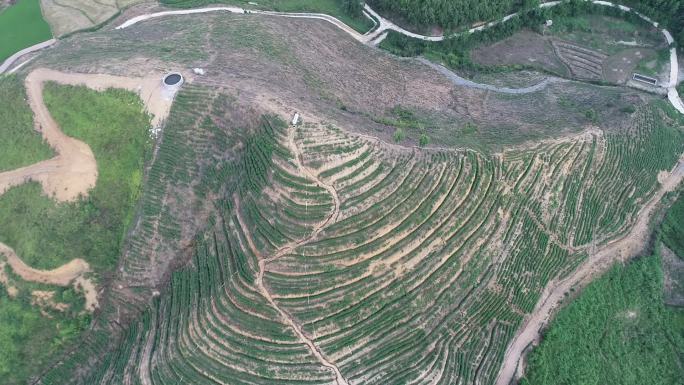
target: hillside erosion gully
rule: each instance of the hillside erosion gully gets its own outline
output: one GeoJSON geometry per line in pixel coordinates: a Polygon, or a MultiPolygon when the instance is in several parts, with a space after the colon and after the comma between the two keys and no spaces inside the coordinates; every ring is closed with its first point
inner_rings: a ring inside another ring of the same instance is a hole
{"type": "MultiPolygon", "coordinates": [[[[442,41],[448,38],[464,34],[470,34],[487,29],[516,17],[519,13],[513,13],[491,22],[456,34],[432,36],[424,35],[409,31],[397,25],[375,12],[367,3],[364,7],[364,15],[376,22],[376,27],[365,34],[361,34],[338,19],[330,15],[317,13],[303,13],[254,10],[237,7],[212,7],[156,12],[136,16],[118,25],[115,29],[125,29],[150,19],[173,16],[217,12],[226,12],[243,15],[263,15],[293,18],[301,18],[327,21],[343,31],[359,42],[366,45],[375,46],[384,40],[390,30],[410,37],[427,41],[442,41]]],[[[676,110],[684,115],[684,105],[676,89],[678,82],[679,69],[676,50],[673,46],[670,50],[670,74],[668,83],[662,85],[667,91],[668,99],[676,110]]],[[[14,55],[5,61],[0,67],[0,74],[7,70],[13,62],[17,60],[25,54],[49,47],[53,45],[54,39],[47,41],[28,48],[14,55]]],[[[526,93],[524,92],[511,92],[507,89],[498,89],[492,86],[470,82],[444,73],[446,69],[432,67],[443,74],[451,81],[460,86],[479,88],[490,88],[494,91],[508,93],[526,93]]],[[[610,2],[597,0],[585,0],[597,5],[617,8],[626,12],[632,12],[658,29],[659,24],[646,16],[626,6],[610,2]]],[[[565,0],[540,3],[539,8],[549,8],[562,4],[565,0]]],[[[674,41],[670,32],[665,29],[661,30],[669,46],[674,41]]],[[[534,92],[548,84],[548,79],[531,89],[525,92],[534,92]]],[[[8,72],[13,72],[26,63],[23,63],[8,72]]]]}

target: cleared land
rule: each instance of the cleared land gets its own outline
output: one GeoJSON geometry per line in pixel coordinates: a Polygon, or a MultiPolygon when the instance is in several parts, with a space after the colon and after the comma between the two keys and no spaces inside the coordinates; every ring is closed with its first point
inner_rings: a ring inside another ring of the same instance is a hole
{"type": "Polygon", "coordinates": [[[219,3],[223,4],[245,6],[251,8],[281,12],[310,12],[326,14],[337,18],[353,28],[360,33],[364,33],[370,30],[374,24],[372,20],[362,15],[359,10],[358,15],[352,15],[345,9],[347,0],[268,0],[255,2],[244,0],[160,0],[160,3],[171,7],[192,8],[215,4],[219,3]]]}
{"type": "Polygon", "coordinates": [[[16,3],[4,9],[0,9],[0,63],[13,54],[25,48],[49,39],[52,37],[50,27],[45,21],[41,13],[40,0],[21,0],[16,3]]]}

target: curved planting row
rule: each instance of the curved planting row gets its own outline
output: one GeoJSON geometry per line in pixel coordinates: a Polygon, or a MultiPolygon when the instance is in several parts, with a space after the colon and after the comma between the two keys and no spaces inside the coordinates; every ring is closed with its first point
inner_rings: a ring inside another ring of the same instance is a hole
{"type": "MultiPolygon", "coordinates": [[[[634,113],[632,129],[625,132],[588,131],[580,135],[539,144],[532,148],[513,148],[492,156],[475,152],[405,149],[354,136],[334,127],[310,122],[294,129],[274,117],[263,117],[259,129],[249,134],[207,128],[193,143],[212,142],[241,143],[225,167],[200,166],[199,173],[220,180],[202,179],[203,189],[189,185],[198,195],[214,196],[207,230],[194,240],[192,266],[174,275],[168,292],[162,294],[113,351],[105,355],[86,383],[199,384],[346,384],[493,384],[506,348],[522,321],[534,308],[548,282],[571,271],[596,245],[625,231],[640,206],[657,187],[657,172],[668,169],[684,149],[681,122],[673,121],[657,104],[634,113]]],[[[45,377],[55,384],[68,369],[67,365],[45,377]]]]}

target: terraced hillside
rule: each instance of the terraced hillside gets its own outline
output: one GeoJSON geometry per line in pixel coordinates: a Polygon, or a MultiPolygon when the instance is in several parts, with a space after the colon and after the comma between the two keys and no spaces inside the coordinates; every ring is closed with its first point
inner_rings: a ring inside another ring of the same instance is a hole
{"type": "Polygon", "coordinates": [[[628,230],[644,202],[659,188],[658,173],[670,169],[684,149],[684,123],[657,101],[636,110],[627,129],[605,132],[594,127],[571,136],[506,149],[493,155],[470,150],[419,149],[392,145],[310,118],[301,126],[289,127],[271,110],[239,114],[230,97],[193,85],[178,95],[151,178],[158,178],[144,194],[145,209],[121,271],[143,279],[153,247],[185,247],[193,255],[188,267],[172,275],[170,287],[128,329],[116,349],[108,349],[107,333],[94,330],[86,344],[43,376],[44,383],[164,384],[192,383],[363,384],[490,384],[495,381],[506,347],[526,316],[531,313],[549,281],[565,276],[597,248],[628,230]],[[189,242],[167,246],[159,239],[184,239],[185,228],[161,217],[180,215],[166,209],[178,198],[201,204],[208,226],[189,242]],[[164,178],[176,178],[178,188],[160,191],[164,178]]]}
{"type": "Polygon", "coordinates": [[[567,65],[570,70],[571,74],[578,78],[601,80],[603,75],[603,63],[607,56],[603,53],[561,41],[553,42],[554,49],[559,58],[567,65]]]}

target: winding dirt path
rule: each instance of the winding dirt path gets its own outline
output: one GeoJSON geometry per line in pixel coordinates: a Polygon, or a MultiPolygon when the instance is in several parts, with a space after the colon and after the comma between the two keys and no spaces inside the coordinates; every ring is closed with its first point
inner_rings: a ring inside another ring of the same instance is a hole
{"type": "MultiPolygon", "coordinates": [[[[96,160],[92,151],[87,144],[64,134],[50,114],[43,100],[44,82],[52,81],[62,84],[85,86],[100,91],[109,88],[123,88],[139,94],[149,112],[154,115],[152,122],[154,126],[159,126],[170,110],[173,95],[167,95],[161,86],[161,75],[144,78],[134,78],[97,74],[85,74],[65,73],[43,68],[32,71],[26,78],[25,85],[30,106],[34,114],[34,125],[57,154],[54,158],[28,166],[6,172],[0,173],[0,196],[10,188],[31,181],[40,183],[45,194],[60,202],[74,201],[80,196],[85,196],[95,186],[98,174],[96,160]]],[[[62,286],[73,284],[82,288],[86,296],[86,308],[91,311],[97,307],[97,297],[96,286],[90,278],[86,278],[85,274],[91,271],[89,265],[82,259],[74,259],[62,266],[48,271],[34,269],[24,263],[9,246],[0,243],[0,254],[4,255],[12,269],[24,280],[62,286]]]]}
{"type": "MultiPolygon", "coordinates": [[[[311,338],[305,335],[301,327],[290,314],[289,314],[276,303],[267,287],[263,284],[263,276],[266,270],[266,264],[281,257],[290,252],[297,246],[310,241],[317,237],[321,230],[337,219],[340,209],[340,201],[336,190],[332,185],[325,182],[303,165],[301,152],[294,139],[294,134],[295,128],[291,127],[288,130],[288,143],[290,148],[293,152],[296,165],[301,172],[308,177],[316,181],[319,185],[327,190],[334,200],[334,209],[325,221],[315,226],[311,234],[305,238],[293,241],[281,247],[274,255],[269,258],[263,258],[258,252],[255,245],[251,241],[250,237],[247,237],[250,247],[259,257],[259,269],[256,281],[256,285],[267,300],[279,313],[282,318],[287,322],[297,335],[309,348],[312,353],[319,361],[324,366],[331,369],[335,374],[337,385],[348,385],[348,383],[337,366],[331,361],[326,358],[311,338]]],[[[238,214],[238,220],[244,229],[245,226],[238,214]]]]}
{"type": "Polygon", "coordinates": [[[89,264],[83,259],[74,259],[67,263],[53,270],[40,270],[32,268],[23,262],[16,254],[13,249],[0,242],[0,255],[4,256],[6,261],[17,275],[26,281],[60,286],[65,287],[73,284],[82,288],[85,294],[86,302],[85,306],[87,311],[93,311],[98,305],[96,287],[91,279],[83,277],[85,274],[91,271],[89,264]]]}
{"type": "Polygon", "coordinates": [[[639,255],[642,251],[651,233],[649,224],[655,209],[665,194],[676,189],[684,178],[684,154],[667,177],[660,179],[661,187],[639,212],[637,219],[630,232],[623,236],[609,242],[594,254],[589,256],[572,274],[562,280],[553,280],[546,286],[534,310],[526,319],[514,337],[507,350],[495,385],[507,385],[515,378],[519,378],[524,371],[522,359],[527,347],[531,344],[537,344],[540,340],[540,331],[550,320],[570,289],[583,287],[596,277],[607,270],[618,260],[623,261],[639,255]]]}
{"type": "Polygon", "coordinates": [[[28,166],[6,172],[0,173],[0,195],[12,187],[31,181],[40,183],[44,192],[58,201],[74,201],[81,195],[87,195],[89,190],[95,186],[98,174],[96,161],[93,152],[87,144],[64,134],[50,114],[43,100],[43,90],[45,81],[53,81],[61,84],[80,85],[100,91],[110,88],[122,88],[139,94],[149,112],[154,115],[153,125],[157,127],[168,114],[173,95],[165,95],[160,84],[161,75],[144,78],[134,78],[97,74],[85,74],[65,73],[43,68],[39,68],[31,72],[26,78],[25,83],[29,104],[34,114],[34,125],[57,154],[54,158],[28,166]]]}

